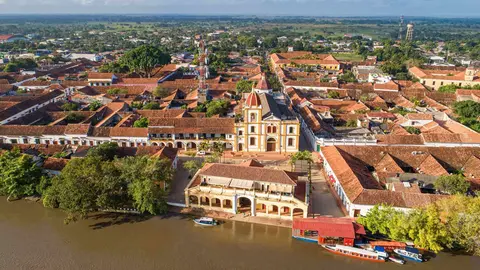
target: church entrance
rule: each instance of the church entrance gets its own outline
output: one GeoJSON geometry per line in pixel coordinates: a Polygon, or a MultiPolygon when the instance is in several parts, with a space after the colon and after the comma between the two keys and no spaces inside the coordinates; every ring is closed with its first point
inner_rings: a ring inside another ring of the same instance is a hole
{"type": "Polygon", "coordinates": [[[275,152],[276,150],[276,140],[273,138],[269,138],[267,141],[267,152],[275,152]]]}

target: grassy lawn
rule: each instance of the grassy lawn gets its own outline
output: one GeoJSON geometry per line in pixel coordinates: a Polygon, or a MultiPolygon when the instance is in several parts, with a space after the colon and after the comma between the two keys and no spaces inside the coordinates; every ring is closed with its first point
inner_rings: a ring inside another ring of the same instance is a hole
{"type": "Polygon", "coordinates": [[[362,55],[358,55],[353,53],[334,53],[332,54],[337,60],[342,61],[351,61],[360,62],[364,60],[362,55]]]}

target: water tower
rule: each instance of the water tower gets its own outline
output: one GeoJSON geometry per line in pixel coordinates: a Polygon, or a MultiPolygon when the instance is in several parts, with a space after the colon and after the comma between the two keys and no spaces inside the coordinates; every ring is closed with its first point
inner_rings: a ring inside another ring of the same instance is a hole
{"type": "Polygon", "coordinates": [[[407,27],[406,40],[408,41],[412,41],[413,39],[414,29],[414,25],[413,23],[409,23],[408,25],[407,23],[407,27]]]}

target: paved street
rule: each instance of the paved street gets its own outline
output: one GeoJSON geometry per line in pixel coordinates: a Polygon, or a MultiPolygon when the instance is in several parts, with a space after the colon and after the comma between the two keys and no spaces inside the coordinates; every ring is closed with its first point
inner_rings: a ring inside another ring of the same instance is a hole
{"type": "Polygon", "coordinates": [[[178,203],[181,204],[185,204],[185,199],[184,190],[190,181],[189,175],[188,171],[183,168],[183,163],[188,160],[196,159],[202,162],[202,158],[195,158],[183,156],[179,156],[179,160],[173,181],[172,180],[171,191],[168,198],[168,202],[178,203]]]}

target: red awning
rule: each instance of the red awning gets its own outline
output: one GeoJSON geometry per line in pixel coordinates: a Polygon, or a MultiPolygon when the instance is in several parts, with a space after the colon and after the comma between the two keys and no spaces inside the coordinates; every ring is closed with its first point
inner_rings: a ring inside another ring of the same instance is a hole
{"type": "Polygon", "coordinates": [[[304,218],[294,219],[293,224],[293,229],[307,230],[318,231],[318,235],[322,237],[336,237],[351,238],[355,238],[356,234],[365,234],[365,230],[363,226],[359,224],[357,224],[349,218],[339,218],[323,217],[319,217],[314,219],[310,218],[304,218]]]}

